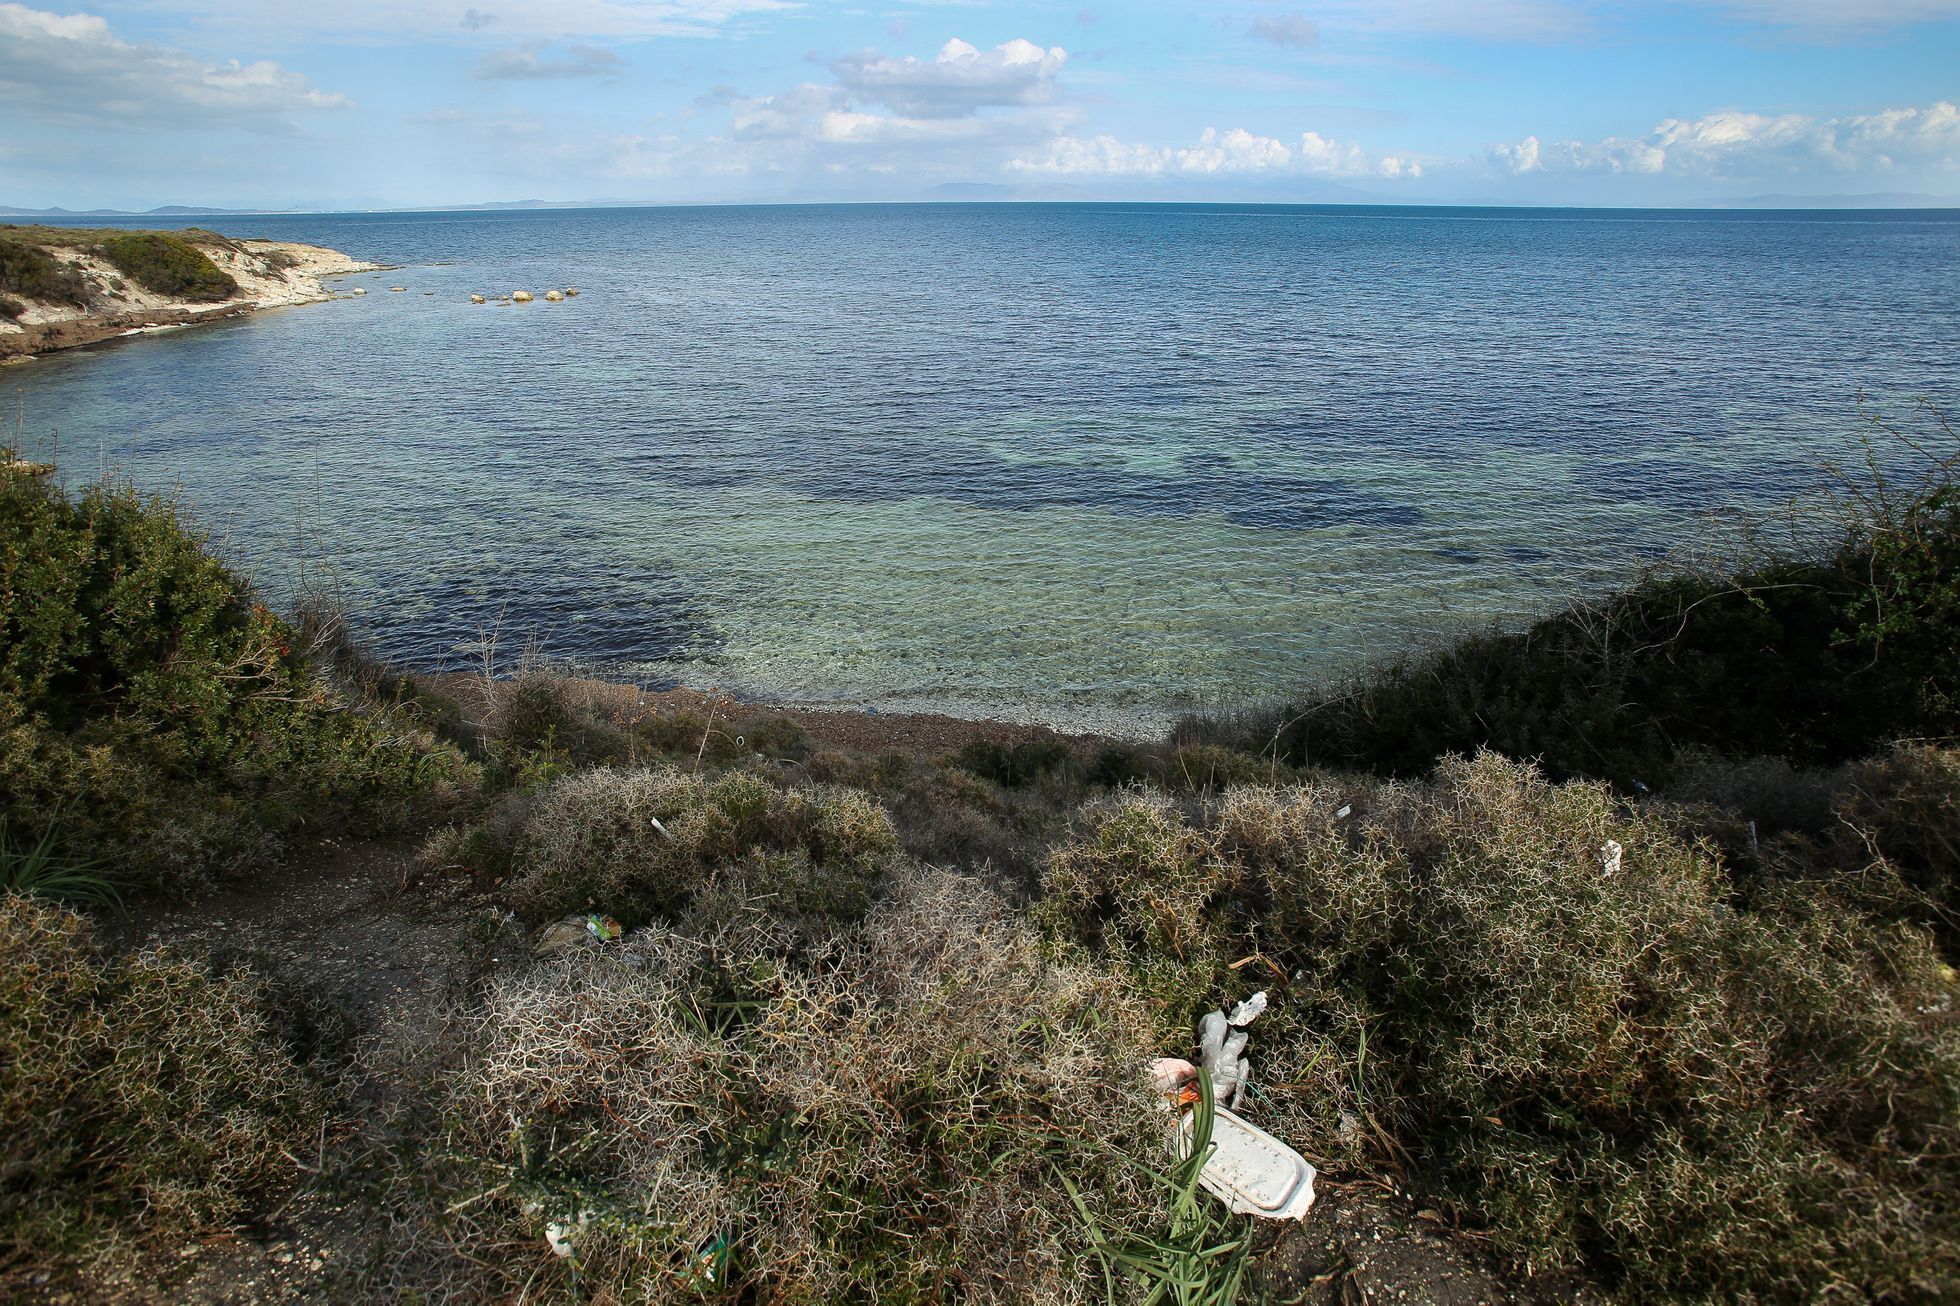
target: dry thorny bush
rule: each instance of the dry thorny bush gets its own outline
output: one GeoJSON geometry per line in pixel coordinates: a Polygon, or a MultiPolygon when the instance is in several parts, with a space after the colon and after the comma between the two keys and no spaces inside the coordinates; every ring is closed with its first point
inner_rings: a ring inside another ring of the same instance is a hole
{"type": "Polygon", "coordinates": [[[1632,1297],[1701,1294],[1770,1300],[1825,1295],[1912,1299],[1952,1282],[1960,1266],[1952,1189],[1960,1124],[1960,1036],[1952,1012],[1954,978],[1920,929],[1869,915],[1801,878],[1764,885],[1745,906],[1709,848],[1682,838],[1668,819],[1620,804],[1601,784],[1549,784],[1529,768],[1491,755],[1446,761],[1427,784],[1310,783],[1178,804],[1158,794],[1119,794],[1090,812],[1078,837],[1052,859],[1041,919],[1090,957],[1120,964],[1155,1008],[1161,1040],[1182,1034],[1195,1004],[1265,982],[1279,1000],[1254,1032],[1268,1125],[1333,1164],[1393,1165],[1528,1269],[1582,1265],[1632,1297]]]}
{"type": "Polygon", "coordinates": [[[560,780],[543,795],[518,845],[512,897],[519,912],[534,920],[571,910],[605,910],[630,924],[683,911],[709,883],[735,875],[774,895],[774,907],[783,914],[860,915],[896,853],[897,836],[886,810],[861,793],[827,786],[784,788],[753,772],[736,770],[711,779],[666,765],[641,769],[603,768],[579,772],[560,780]]]}
{"type": "Polygon", "coordinates": [[[292,1010],[249,973],[217,972],[192,960],[153,950],[109,958],[98,951],[84,917],[25,896],[0,897],[0,1096],[0,1273],[22,1258],[28,1266],[56,1264],[65,1252],[98,1252],[101,1240],[186,1234],[228,1227],[297,1178],[297,1155],[312,1155],[334,1094],[327,1079],[311,1072],[304,1049],[293,1046],[292,1010]]]}
{"type": "Polygon", "coordinates": [[[1147,1156],[1162,1140],[1142,1074],[1148,1022],[1124,985],[1105,971],[1053,962],[1001,899],[950,872],[911,871],[862,922],[819,938],[785,929],[764,905],[725,893],[677,923],[636,932],[618,954],[586,952],[501,979],[459,1029],[468,1054],[448,1090],[440,1175],[417,1215],[404,1214],[373,1286],[462,1297],[558,1284],[603,1300],[662,1301],[752,1289],[774,1301],[1080,1301],[1091,1286],[1078,1216],[1057,1198],[1056,1166],[1066,1170],[1100,1212],[1129,1227],[1148,1220],[1159,1199],[1119,1156],[1147,1156]],[[544,1252],[541,1237],[555,1221],[572,1249],[563,1260],[544,1252]]]}

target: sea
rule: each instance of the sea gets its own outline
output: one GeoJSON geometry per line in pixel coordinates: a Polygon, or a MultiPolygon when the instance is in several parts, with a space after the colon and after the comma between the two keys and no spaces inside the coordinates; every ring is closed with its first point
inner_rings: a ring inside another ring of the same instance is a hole
{"type": "Polygon", "coordinates": [[[171,497],[271,599],[334,601],[371,651],[413,669],[512,669],[535,659],[653,687],[681,685],[800,705],[953,713],[1147,736],[1187,711],[1220,711],[1314,690],[1470,629],[1511,626],[1778,514],[1877,446],[1881,462],[1941,434],[1929,405],[1960,413],[1960,211],[1736,212],[1124,204],[949,204],[622,208],[195,218],[224,234],[323,244],[394,269],[333,282],[370,293],[69,352],[0,371],[10,441],[55,456],[71,486],[105,474],[171,497]],[[472,305],[522,289],[535,303],[472,305]]]}

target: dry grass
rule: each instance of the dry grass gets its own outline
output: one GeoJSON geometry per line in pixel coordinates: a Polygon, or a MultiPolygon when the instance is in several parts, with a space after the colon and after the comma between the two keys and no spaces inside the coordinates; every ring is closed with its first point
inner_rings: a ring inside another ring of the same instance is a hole
{"type": "Polygon", "coordinates": [[[575,1291],[605,1301],[684,1301],[704,1294],[703,1250],[727,1247],[715,1293],[767,1301],[1080,1301],[1100,1292],[1078,1215],[1064,1202],[1052,1170],[1063,1166],[1104,1217],[1147,1222],[1158,1200],[1108,1149],[1160,1147],[1154,1107],[1142,1078],[1147,1020],[1110,974],[1051,962],[1001,900],[959,876],[910,873],[862,923],[818,943],[793,941],[760,905],[727,899],[676,927],[638,932],[618,955],[585,953],[495,983],[482,1010],[462,1019],[468,1055],[447,1096],[446,1174],[417,1229],[404,1225],[371,1290],[391,1293],[446,1278],[450,1296],[575,1291]],[[569,1226],[573,1255],[556,1259],[544,1247],[546,1224],[569,1226]],[[429,1258],[443,1244],[469,1250],[462,1258],[429,1258]]]}

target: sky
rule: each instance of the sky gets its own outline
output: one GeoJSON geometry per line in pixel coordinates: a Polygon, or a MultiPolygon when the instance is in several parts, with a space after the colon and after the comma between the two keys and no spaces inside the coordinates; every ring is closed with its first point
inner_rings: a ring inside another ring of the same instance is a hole
{"type": "Polygon", "coordinates": [[[0,3],[0,206],[142,209],[163,205],[329,210],[520,201],[768,202],[998,198],[1692,205],[1764,196],[1924,195],[1960,199],[1960,0],[1221,0],[1204,4],[940,0],[879,4],[781,0],[38,0],[0,3]]]}

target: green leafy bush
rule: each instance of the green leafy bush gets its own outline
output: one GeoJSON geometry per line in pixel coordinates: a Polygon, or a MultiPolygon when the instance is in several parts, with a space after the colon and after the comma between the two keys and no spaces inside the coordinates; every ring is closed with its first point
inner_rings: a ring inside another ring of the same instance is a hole
{"type": "Polygon", "coordinates": [[[36,842],[59,821],[64,844],[75,856],[112,862],[131,881],[184,882],[239,871],[275,853],[281,835],[300,824],[357,812],[383,829],[471,784],[470,765],[410,714],[343,692],[311,670],[293,644],[294,633],[213,557],[168,504],[116,488],[91,487],[76,502],[38,479],[0,471],[0,816],[19,837],[36,842]]]}
{"type": "Polygon", "coordinates": [[[563,777],[542,796],[519,845],[511,894],[518,911],[535,920],[572,911],[602,910],[629,924],[677,915],[716,880],[744,883],[769,892],[781,912],[847,918],[860,914],[896,855],[897,836],[887,811],[860,792],[826,787],[786,789],[751,771],[733,771],[712,780],[667,766],[644,769],[595,769],[563,777]]]}
{"type": "Polygon", "coordinates": [[[1742,903],[1719,863],[1661,816],[1624,808],[1598,783],[1548,784],[1535,770],[1488,755],[1445,762],[1427,783],[1238,788],[1200,809],[1133,792],[1092,807],[1078,836],[1054,854],[1037,916],[1057,938],[1127,972],[1157,1007],[1164,1044],[1186,1041],[1193,1011],[1254,986],[1272,988],[1276,1005],[1254,1030],[1269,1126],[1337,1163],[1371,1169],[1396,1161],[1430,1200],[1454,1208],[1525,1268],[1582,1267],[1627,1298],[1918,1300],[1960,1276],[1960,1034],[1957,978],[1915,925],[1865,915],[1814,882],[1766,881],[1742,903]]]}
{"type": "Polygon", "coordinates": [[[1020,788],[1032,785],[1051,775],[1067,775],[1075,766],[1074,753],[1067,744],[1057,739],[1031,738],[1009,744],[988,740],[977,740],[965,746],[958,755],[958,764],[974,774],[1009,788],[1020,788]]]}
{"type": "MultiPolygon", "coordinates": [[[[83,306],[89,301],[89,291],[85,279],[76,269],[49,254],[37,245],[0,231],[0,296],[18,296],[43,302],[83,306]]],[[[16,303],[11,311],[0,311],[0,315],[16,319],[24,307],[16,303]]]]}
{"type": "Polygon", "coordinates": [[[151,292],[175,298],[200,302],[220,302],[239,295],[238,283],[229,274],[220,269],[201,248],[181,236],[160,232],[128,232],[105,237],[99,246],[99,253],[127,277],[151,292]]]}
{"type": "Polygon", "coordinates": [[[83,917],[21,895],[0,895],[0,1268],[18,1260],[44,1267],[112,1232],[178,1236],[227,1227],[297,1178],[294,1156],[315,1145],[333,1094],[290,1040],[291,1024],[262,983],[244,972],[217,974],[187,960],[152,951],[113,959],[98,954],[83,917]]]}

